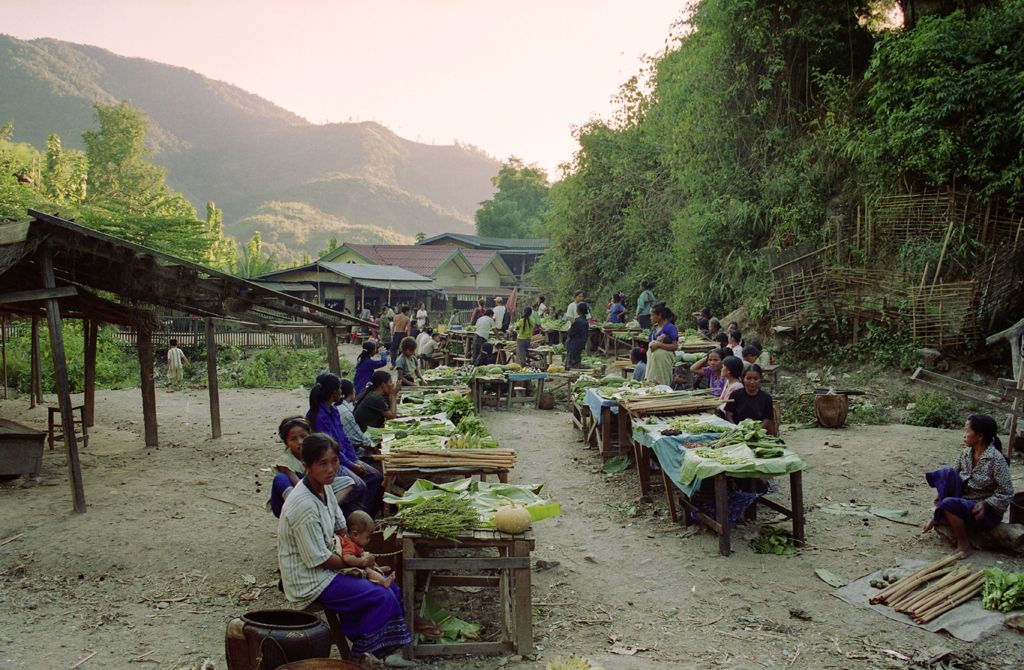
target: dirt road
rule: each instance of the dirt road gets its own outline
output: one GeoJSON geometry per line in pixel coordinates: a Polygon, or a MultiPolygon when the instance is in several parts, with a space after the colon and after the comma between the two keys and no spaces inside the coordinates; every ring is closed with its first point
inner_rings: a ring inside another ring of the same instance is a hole
{"type": "MultiPolygon", "coordinates": [[[[468,658],[433,662],[437,668],[540,668],[555,655],[582,654],[609,670],[704,667],[861,668],[908,667],[885,650],[913,657],[951,648],[962,668],[1024,668],[1024,639],[1004,629],[973,645],[893,622],[830,597],[831,588],[814,577],[814,568],[825,568],[849,579],[892,564],[897,557],[932,559],[950,552],[938,536],[921,536],[916,527],[879,519],[826,514],[819,508],[831,502],[859,501],[910,511],[908,521],[924,523],[932,496],[919,473],[956,456],[961,433],[896,425],[840,430],[798,430],[783,435],[809,466],[804,478],[809,547],[795,557],[756,555],[745,541],[757,533],[755,524],[735,529],[732,557],[719,557],[715,537],[668,522],[662,491],[656,488],[652,502],[640,501],[634,470],[609,476],[599,473],[597,456],[579,442],[566,413],[529,410],[484,413],[485,420],[502,443],[514,445],[521,453],[512,480],[523,483],[544,482],[546,495],[562,503],[562,517],[537,524],[535,558],[557,566],[534,570],[536,659],[468,658]],[[640,650],[632,657],[608,652],[615,644],[640,650]]],[[[89,513],[73,514],[62,452],[46,452],[40,484],[26,488],[20,479],[0,485],[0,539],[22,536],[0,547],[0,668],[67,668],[96,651],[81,668],[198,668],[206,658],[223,669],[224,623],[245,610],[286,605],[276,588],[275,521],[263,507],[269,493],[268,467],[280,447],[273,430],[282,417],[304,411],[303,391],[222,390],[223,439],[209,440],[205,391],[158,393],[162,446],[144,449],[138,391],[99,392],[96,425],[82,459],[89,513]]],[[[0,416],[43,427],[46,413],[23,399],[0,402],[0,416]]],[[[1004,566],[1024,569],[1023,561],[1007,559],[1004,566]]]]}

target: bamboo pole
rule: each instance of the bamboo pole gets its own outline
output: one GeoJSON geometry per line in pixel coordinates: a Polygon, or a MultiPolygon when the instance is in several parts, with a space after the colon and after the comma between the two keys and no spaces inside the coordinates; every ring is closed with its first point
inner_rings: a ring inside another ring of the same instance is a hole
{"type": "Polygon", "coordinates": [[[928,574],[942,569],[958,560],[958,556],[954,554],[924,566],[904,577],[895,583],[881,590],[870,599],[872,603],[881,602],[893,596],[897,593],[902,592],[911,584],[915,582],[918,586],[921,583],[920,578],[928,574]]]}

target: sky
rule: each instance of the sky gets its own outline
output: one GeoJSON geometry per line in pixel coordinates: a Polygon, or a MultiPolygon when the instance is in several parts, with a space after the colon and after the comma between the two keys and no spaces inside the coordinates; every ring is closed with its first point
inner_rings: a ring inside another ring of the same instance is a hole
{"type": "Polygon", "coordinates": [[[682,16],[686,0],[375,0],[0,0],[0,31],[22,39],[47,37],[98,46],[116,53],[182,66],[251,91],[316,123],[373,120],[409,139],[438,144],[469,143],[502,160],[513,154],[552,173],[576,150],[571,129],[593,118],[610,116],[617,88],[642,68],[643,58],[664,51],[673,23],[682,16]]]}

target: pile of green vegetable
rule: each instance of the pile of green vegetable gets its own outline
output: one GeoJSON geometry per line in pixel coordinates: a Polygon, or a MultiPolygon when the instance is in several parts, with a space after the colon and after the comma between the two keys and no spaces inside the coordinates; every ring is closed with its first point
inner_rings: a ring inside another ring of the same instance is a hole
{"type": "Polygon", "coordinates": [[[388,420],[382,428],[370,428],[366,431],[375,442],[381,441],[385,436],[393,435],[397,438],[404,438],[411,435],[424,436],[448,436],[455,432],[454,425],[445,420],[430,418],[422,418],[410,420],[388,420]]]}
{"type": "Polygon", "coordinates": [[[760,422],[752,419],[747,419],[742,421],[734,428],[727,431],[710,446],[717,448],[739,444],[744,444],[753,451],[755,457],[760,459],[777,458],[783,456],[785,447],[780,439],[770,435],[760,422]]]}
{"type": "Polygon", "coordinates": [[[570,324],[558,318],[546,317],[540,318],[540,326],[543,331],[550,331],[567,332],[570,324]]]}
{"type": "Polygon", "coordinates": [[[466,416],[473,414],[473,404],[470,398],[460,393],[454,392],[438,394],[429,398],[426,404],[426,414],[431,415],[444,412],[453,423],[457,424],[466,416]]]}
{"type": "Polygon", "coordinates": [[[388,448],[392,451],[398,451],[408,449],[443,449],[448,438],[441,435],[425,435],[419,434],[399,436],[396,433],[396,438],[388,443],[388,448]]]}
{"type": "Polygon", "coordinates": [[[756,553],[763,554],[785,555],[794,554],[797,550],[792,534],[785,530],[769,526],[762,526],[759,536],[750,541],[750,545],[756,553]]]}
{"type": "Polygon", "coordinates": [[[707,460],[713,460],[725,465],[747,465],[751,463],[749,459],[738,457],[728,456],[721,452],[713,448],[699,448],[695,450],[696,455],[707,460]]]}
{"type": "Polygon", "coordinates": [[[1004,613],[1019,609],[1024,609],[1024,573],[1006,571],[993,567],[985,570],[985,580],[982,592],[982,605],[987,609],[997,610],[1004,613]]]}
{"type": "Polygon", "coordinates": [[[477,511],[467,498],[458,496],[440,495],[423,500],[418,504],[404,507],[394,516],[384,521],[389,530],[388,536],[398,529],[430,537],[446,539],[454,539],[459,535],[478,526],[481,520],[477,511]]]}
{"type": "Polygon", "coordinates": [[[457,426],[457,432],[464,435],[471,436],[478,436],[485,437],[490,436],[490,431],[479,417],[474,414],[464,416],[459,422],[457,426]]]}
{"type": "Polygon", "coordinates": [[[732,430],[729,426],[725,426],[709,423],[699,417],[689,416],[672,417],[668,422],[670,429],[690,434],[715,433],[725,433],[732,430]]]}

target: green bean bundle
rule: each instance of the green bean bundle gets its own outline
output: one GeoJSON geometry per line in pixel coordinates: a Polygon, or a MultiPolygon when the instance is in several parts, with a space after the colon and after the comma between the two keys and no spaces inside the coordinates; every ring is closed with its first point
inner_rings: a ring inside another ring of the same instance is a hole
{"type": "Polygon", "coordinates": [[[459,535],[480,525],[480,516],[468,500],[450,495],[439,495],[427,499],[418,504],[404,508],[396,515],[385,522],[386,525],[395,526],[407,531],[430,537],[453,540],[459,535]]]}

